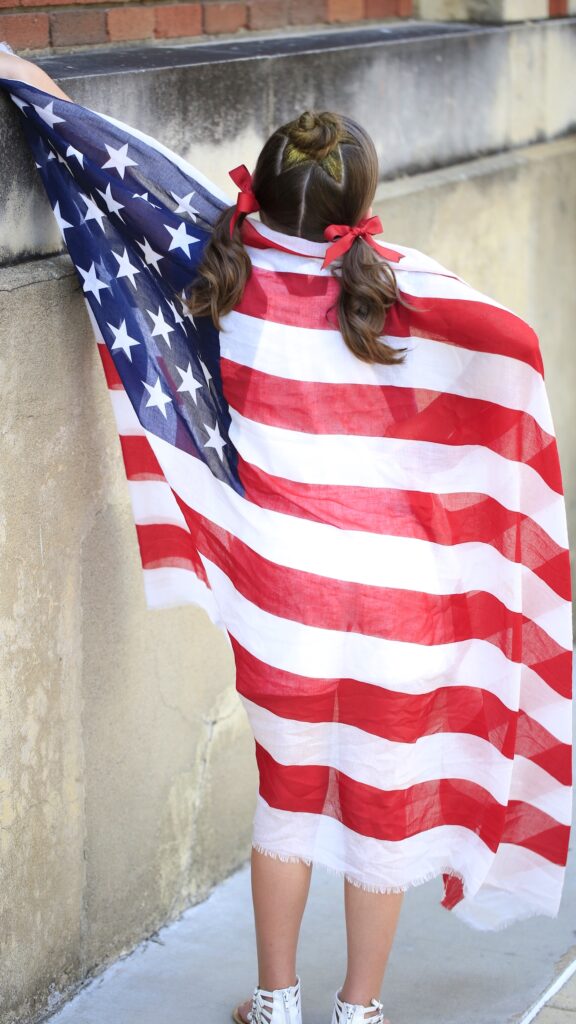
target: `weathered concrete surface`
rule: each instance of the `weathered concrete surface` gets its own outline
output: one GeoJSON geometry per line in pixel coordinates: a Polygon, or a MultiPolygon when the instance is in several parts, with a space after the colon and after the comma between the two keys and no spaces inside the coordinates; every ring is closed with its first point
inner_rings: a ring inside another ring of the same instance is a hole
{"type": "MultiPolygon", "coordinates": [[[[275,53],[271,44],[257,56],[251,56],[254,40],[215,47],[206,44],[170,48],[180,66],[117,71],[115,67],[135,67],[122,53],[105,57],[85,53],[41,61],[75,100],[128,122],[179,152],[220,185],[229,189],[228,169],[242,162],[252,165],[265,138],[275,127],[309,105],[344,111],[364,124],[376,141],[383,178],[419,172],[561,135],[576,128],[576,18],[505,26],[466,25],[453,33],[440,26],[435,34],[409,36],[403,26],[374,43],[372,30],[302,37],[301,49],[275,53]],[[340,45],[342,35],[355,41],[340,45]],[[90,75],[91,64],[100,72],[90,75]]],[[[10,104],[10,114],[0,116],[0,152],[11,155],[0,181],[0,205],[5,212],[0,233],[0,262],[9,262],[30,253],[45,254],[61,251],[61,240],[32,162],[23,152],[18,110],[1,96],[0,105],[10,104]]]]}
{"type": "Polygon", "coordinates": [[[0,274],[1,376],[3,386],[1,508],[0,670],[0,1021],[29,1020],[98,965],[116,956],[205,894],[248,855],[256,778],[252,737],[233,685],[232,651],[202,611],[185,608],[151,613],[145,605],[138,549],[115,423],[95,343],[68,258],[61,257],[6,269],[0,274]],[[234,756],[234,772],[229,771],[229,750],[234,756]]]}
{"type": "Polygon", "coordinates": [[[524,21],[531,18],[547,18],[549,14],[549,5],[548,0],[416,0],[416,9],[420,16],[427,19],[470,19],[481,22],[491,22],[524,21]]]}

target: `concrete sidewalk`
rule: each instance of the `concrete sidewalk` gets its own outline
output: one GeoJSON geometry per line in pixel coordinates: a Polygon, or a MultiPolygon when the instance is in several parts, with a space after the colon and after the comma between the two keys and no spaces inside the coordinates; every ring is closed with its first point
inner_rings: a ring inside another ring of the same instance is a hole
{"type": "MultiPolygon", "coordinates": [[[[495,933],[475,932],[438,905],[442,891],[440,878],[410,890],[406,895],[382,993],[385,1011],[393,1024],[527,1024],[576,1024],[576,975],[536,1013],[540,997],[576,958],[576,857],[572,841],[569,868],[560,913],[556,919],[537,917],[495,933]]],[[[161,930],[89,984],[58,1013],[50,1018],[50,1024],[228,1024],[233,1005],[249,996],[257,976],[250,884],[249,862],[214,890],[207,900],[185,912],[177,922],[161,930]]],[[[313,872],[309,901],[304,916],[298,960],[305,1024],[329,1024],[334,992],[344,979],[345,935],[341,879],[318,867],[313,872]]]]}
{"type": "MultiPolygon", "coordinates": [[[[565,883],[559,915],[555,919],[538,916],[496,932],[473,931],[440,905],[442,882],[440,877],[407,891],[381,995],[390,1024],[576,1024],[576,817],[574,813],[565,883]]],[[[215,889],[205,901],[186,911],[175,923],[163,928],[88,984],[62,1010],[48,1018],[51,1024],[230,1024],[232,1007],[250,996],[258,978],[249,861],[215,889]]],[[[309,897],[303,920],[297,965],[302,982],[303,1024],[330,1024],[334,994],[344,980],[346,939],[342,879],[318,866],[313,871],[309,897]]]]}
{"type": "Polygon", "coordinates": [[[544,1008],[533,1018],[534,1024],[573,1024],[576,1020],[576,971],[560,990],[548,1000],[544,1008]]]}

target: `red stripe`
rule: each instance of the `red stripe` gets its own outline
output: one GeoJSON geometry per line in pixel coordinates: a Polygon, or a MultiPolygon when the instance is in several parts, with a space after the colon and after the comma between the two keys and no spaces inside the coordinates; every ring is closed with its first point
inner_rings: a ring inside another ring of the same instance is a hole
{"type": "MultiPolygon", "coordinates": [[[[468,542],[489,543],[511,561],[520,560],[566,601],[571,597],[570,559],[568,550],[559,548],[543,530],[528,517],[511,511],[485,495],[457,494],[440,494],[360,487],[343,488],[332,485],[300,484],[271,476],[240,459],[239,468],[247,499],[260,506],[297,517],[329,523],[343,529],[353,529],[398,536],[412,537],[444,545],[468,542]]],[[[146,437],[137,435],[120,435],[127,476],[129,480],[166,479],[146,437]]]]}
{"type": "Polygon", "coordinates": [[[508,509],[488,495],[470,492],[439,494],[388,488],[311,484],[294,481],[269,474],[238,456],[238,471],[247,499],[258,506],[292,516],[333,525],[341,529],[360,530],[393,536],[409,537],[444,545],[473,542],[490,544],[511,561],[521,561],[566,601],[572,596],[569,551],[559,547],[540,526],[527,516],[508,509]]]}
{"type": "Polygon", "coordinates": [[[395,842],[440,826],[448,825],[464,827],[477,834],[492,851],[496,851],[500,842],[507,842],[530,849],[551,862],[562,865],[566,862],[570,829],[530,804],[512,800],[506,807],[500,804],[482,787],[468,780],[445,778],[415,784],[405,789],[383,790],[355,780],[332,766],[286,766],[275,761],[262,745],[255,741],[256,755],[259,772],[259,793],[270,806],[288,811],[328,815],[342,822],[344,826],[363,836],[395,842]]]}
{"type": "Polygon", "coordinates": [[[102,363],[107,384],[110,390],[125,390],[124,386],[116,367],[110,352],[106,344],[98,341],[97,345],[102,363]]]}
{"type": "Polygon", "coordinates": [[[146,436],[140,435],[120,435],[121,446],[127,476],[129,480],[137,481],[142,480],[158,480],[165,481],[165,477],[146,436]]]}
{"type": "MultiPolygon", "coordinates": [[[[402,289],[402,296],[417,308],[410,310],[396,302],[388,309],[381,334],[398,338],[409,337],[423,337],[471,350],[507,356],[527,363],[543,376],[543,365],[538,336],[531,326],[514,313],[484,301],[428,296],[419,298],[402,289]]],[[[339,281],[333,277],[269,271],[253,267],[242,297],[234,310],[256,318],[290,326],[321,330],[338,330],[337,303],[340,286],[339,281]]]]}
{"type": "Polygon", "coordinates": [[[234,310],[259,319],[287,325],[312,329],[339,329],[336,306],[340,288],[338,280],[331,276],[321,276],[268,271],[253,266],[241,299],[234,310]]]}
{"type": "MultiPolygon", "coordinates": [[[[143,570],[162,567],[178,567],[190,570],[209,587],[209,583],[204,567],[189,531],[174,524],[158,523],[135,524],[143,570]]],[[[152,480],[166,482],[165,477],[147,438],[141,435],[119,435],[127,478],[132,481],[152,480]]]]}
{"type": "Polygon", "coordinates": [[[553,438],[541,428],[530,414],[488,401],[428,390],[387,385],[361,385],[312,382],[279,378],[221,357],[223,392],[229,406],[255,422],[312,434],[342,434],[417,440],[452,445],[479,445],[492,450],[507,459],[531,465],[552,489],[562,494],[562,477],[553,438]]]}
{"type": "Polygon", "coordinates": [[[397,302],[390,309],[385,324],[385,333],[395,335],[403,329],[406,334],[427,338],[471,350],[507,356],[524,362],[531,366],[543,377],[544,371],[538,336],[531,326],[514,313],[482,301],[450,298],[436,298],[415,296],[403,291],[403,295],[417,310],[407,310],[397,302]]]}
{"type": "Polygon", "coordinates": [[[423,736],[444,733],[465,733],[486,740],[506,757],[522,756],[538,765],[564,785],[571,784],[571,746],[562,743],[525,712],[511,710],[494,694],[477,686],[443,686],[424,694],[407,694],[348,678],[310,678],[271,666],[256,657],[231,636],[236,668],[236,689],[249,700],[278,716],[295,721],[322,723],[341,722],[393,742],[414,743],[423,736]]]}
{"type": "Polygon", "coordinates": [[[482,639],[494,645],[511,661],[522,662],[539,674],[554,690],[564,695],[571,686],[571,652],[562,648],[539,627],[520,613],[511,611],[496,596],[484,591],[471,591],[461,594],[430,594],[399,588],[388,588],[330,578],[278,564],[260,555],[238,538],[200,515],[175,494],[198,550],[217,564],[241,594],[254,604],[273,615],[315,627],[425,645],[446,644],[473,639],[482,639]]]}
{"type": "Polygon", "coordinates": [[[208,585],[208,581],[204,567],[188,531],[180,527],[170,524],[158,524],[146,525],[136,524],[138,538],[143,568],[148,569],[163,567],[177,567],[193,571],[202,581],[208,585]]]}

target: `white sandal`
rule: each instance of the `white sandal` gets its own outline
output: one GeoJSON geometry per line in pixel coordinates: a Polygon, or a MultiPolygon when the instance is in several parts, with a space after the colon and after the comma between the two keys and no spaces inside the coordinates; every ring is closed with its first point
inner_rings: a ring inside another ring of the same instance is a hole
{"type": "MultiPolygon", "coordinates": [[[[251,1010],[247,1013],[247,1018],[250,1024],[302,1024],[300,978],[297,974],[296,984],[285,988],[270,990],[266,990],[256,986],[253,991],[251,1010]]],[[[232,1017],[236,1024],[245,1024],[239,1012],[239,1004],[232,1013],[232,1017]]]]}
{"type": "Polygon", "coordinates": [[[371,999],[370,1004],[366,1006],[346,1002],[341,999],[338,990],[334,997],[334,1005],[331,1024],[390,1024],[387,1018],[385,1019],[383,1015],[383,1003],[375,997],[371,999]],[[365,1017],[365,1013],[372,1010],[372,1015],[365,1017]]]}

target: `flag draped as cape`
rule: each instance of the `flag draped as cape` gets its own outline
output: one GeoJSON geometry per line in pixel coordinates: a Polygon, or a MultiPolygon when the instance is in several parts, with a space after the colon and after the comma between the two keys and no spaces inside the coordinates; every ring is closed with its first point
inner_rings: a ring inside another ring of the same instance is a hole
{"type": "Polygon", "coordinates": [[[234,648],[238,690],[254,732],[260,780],[253,843],[271,856],[313,861],[373,891],[400,891],[442,873],[444,907],[476,929],[496,929],[534,914],[558,914],[571,827],[572,663],[571,594],[566,515],[560,466],[538,338],[527,322],[419,250],[386,242],[400,289],[416,309],[393,304],[382,331],[388,344],[409,347],[403,365],[361,363],[346,347],[333,316],[339,282],[321,266],[327,245],[274,232],[250,216],[241,229],[253,268],[245,293],[219,333],[207,318],[191,318],[183,301],[216,218],[230,201],[210,181],[165,146],[122,122],[20,83],[0,81],[20,109],[24,131],[82,287],[116,416],[150,608],[195,603],[223,630],[234,648]]]}

